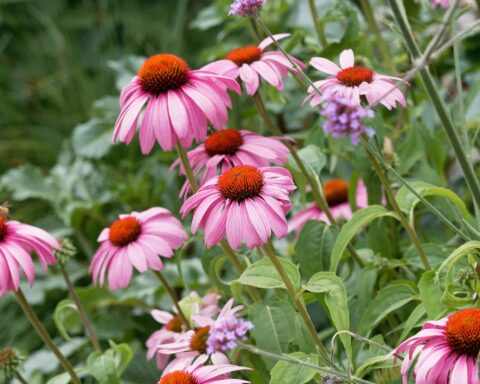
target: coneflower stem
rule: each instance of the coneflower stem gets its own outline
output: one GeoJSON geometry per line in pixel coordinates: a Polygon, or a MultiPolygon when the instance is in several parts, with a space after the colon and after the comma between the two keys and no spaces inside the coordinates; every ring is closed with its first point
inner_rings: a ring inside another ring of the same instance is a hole
{"type": "MultiPolygon", "coordinates": [[[[465,150],[462,144],[460,136],[453,123],[438,90],[427,64],[420,73],[427,92],[440,120],[450,142],[461,167],[472,196],[477,208],[480,208],[480,184],[473,167],[465,150]]],[[[398,1],[399,0],[389,0],[389,3],[409,51],[413,59],[416,60],[422,56],[411,30],[410,25],[398,1]]]]}
{"type": "Polygon", "coordinates": [[[76,384],[81,384],[81,383],[72,366],[55,344],[28,302],[21,289],[15,292],[18,302],[25,314],[47,347],[52,351],[63,367],[70,376],[73,383],[76,384]]]}
{"type": "Polygon", "coordinates": [[[371,31],[375,36],[378,46],[379,51],[387,65],[388,70],[392,72],[395,70],[393,62],[388,46],[383,38],[383,37],[377,23],[372,9],[369,0],[360,0],[360,5],[368,25],[371,31]]]}
{"type": "Polygon", "coordinates": [[[156,270],[153,271],[160,281],[163,286],[166,290],[170,297],[178,313],[178,314],[188,329],[191,329],[191,325],[190,322],[185,315],[180,306],[178,297],[175,291],[170,285],[166,279],[160,271],[155,271],[156,270]]]}
{"type": "Polygon", "coordinates": [[[277,257],[270,240],[262,247],[284,283],[287,291],[293,301],[309,332],[317,348],[319,354],[326,363],[331,364],[327,350],[319,338],[315,327],[306,309],[301,293],[296,290],[287,273],[286,273],[277,257]]]}
{"type": "Polygon", "coordinates": [[[77,308],[80,317],[85,327],[87,333],[95,350],[102,353],[102,349],[94,331],[91,323],[78,296],[78,295],[65,267],[62,262],[58,262],[59,268],[63,276],[73,301],[77,308]]]}
{"type": "Polygon", "coordinates": [[[14,374],[15,378],[22,384],[28,384],[27,380],[17,371],[15,371],[14,374]]]}
{"type": "MultiPolygon", "coordinates": [[[[187,154],[184,148],[179,144],[177,144],[177,151],[180,157],[181,162],[184,168],[185,172],[193,193],[197,192],[198,188],[198,184],[195,177],[187,154]]],[[[237,256],[234,250],[230,246],[227,241],[223,240],[220,243],[220,245],[229,258],[232,263],[239,274],[241,274],[244,270],[244,268],[239,261],[237,256]]],[[[252,300],[257,302],[261,300],[260,295],[257,290],[253,287],[248,286],[247,288],[252,299],[252,300]]]]}
{"type": "Polygon", "coordinates": [[[324,31],[324,27],[318,14],[315,3],[315,0],[308,0],[311,15],[316,32],[322,48],[325,48],[328,44],[324,31]]]}
{"type": "Polygon", "coordinates": [[[176,148],[178,154],[180,158],[182,165],[183,165],[186,176],[191,188],[194,193],[198,190],[198,184],[189,161],[188,155],[186,151],[181,145],[180,143],[177,143],[176,148]]]}
{"type": "Polygon", "coordinates": [[[390,184],[374,154],[371,152],[369,147],[365,144],[366,140],[365,134],[363,134],[361,139],[364,148],[371,163],[380,179],[385,191],[388,201],[397,215],[402,225],[409,236],[421,259],[426,271],[430,270],[431,266],[425,253],[414,231],[404,214],[401,210],[396,200],[392,190],[390,184]]]}
{"type": "MultiPolygon", "coordinates": [[[[286,140],[285,143],[297,165],[311,187],[314,198],[317,205],[326,215],[329,221],[332,225],[339,226],[331,211],[319,184],[315,179],[308,171],[299,155],[296,147],[286,140]]],[[[273,123],[269,116],[262,99],[258,91],[253,97],[255,103],[258,111],[267,126],[274,135],[283,136],[283,134],[279,128],[273,123]]],[[[350,244],[348,249],[354,259],[360,267],[364,267],[364,262],[350,244]]]]}

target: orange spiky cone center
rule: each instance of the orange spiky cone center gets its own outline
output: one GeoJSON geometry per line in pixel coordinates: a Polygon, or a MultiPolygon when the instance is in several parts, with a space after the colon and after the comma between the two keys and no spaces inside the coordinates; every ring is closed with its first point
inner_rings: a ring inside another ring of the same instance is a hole
{"type": "Polygon", "coordinates": [[[446,326],[446,334],[449,346],[456,352],[458,353],[476,357],[480,351],[480,309],[474,308],[459,311],[448,318],[446,326]]]}
{"type": "Polygon", "coordinates": [[[207,153],[211,157],[215,155],[234,155],[243,143],[243,139],[241,133],[234,129],[226,129],[224,130],[218,131],[209,136],[205,142],[205,149],[207,153]]]}
{"type": "Polygon", "coordinates": [[[183,321],[179,315],[177,315],[173,317],[165,326],[169,331],[178,333],[182,332],[183,321]]]}
{"type": "Polygon", "coordinates": [[[261,49],[255,46],[245,46],[243,47],[237,48],[231,51],[226,55],[226,59],[230,60],[239,66],[241,66],[244,64],[250,64],[261,59],[262,53],[261,49]]]}
{"type": "Polygon", "coordinates": [[[5,237],[6,236],[8,231],[7,222],[7,218],[2,216],[0,216],[0,241],[2,241],[5,237]]]}
{"type": "Polygon", "coordinates": [[[113,223],[110,227],[109,239],[111,243],[117,246],[125,246],[137,239],[141,232],[141,226],[137,219],[133,216],[129,216],[118,220],[113,223]]]}
{"type": "Polygon", "coordinates": [[[192,351],[196,351],[200,353],[201,354],[205,354],[207,350],[207,340],[209,336],[210,328],[210,326],[205,326],[207,327],[203,327],[196,330],[190,341],[190,348],[192,351]]]}
{"type": "Polygon", "coordinates": [[[345,180],[341,179],[333,179],[328,181],[324,185],[324,189],[325,197],[329,206],[332,207],[348,202],[348,197],[349,185],[345,180]]]}
{"type": "Polygon", "coordinates": [[[372,83],[375,73],[370,69],[358,66],[353,66],[348,68],[343,69],[336,74],[336,77],[340,83],[346,86],[351,87],[359,86],[362,82],[372,83]]]}
{"type": "Polygon", "coordinates": [[[259,195],[263,186],[263,178],[262,174],[258,168],[250,165],[242,165],[230,169],[224,172],[218,179],[217,188],[224,198],[236,201],[242,201],[248,198],[251,198],[259,195]]]}
{"type": "Polygon", "coordinates": [[[193,375],[187,372],[183,371],[174,371],[169,373],[159,380],[158,384],[197,384],[197,381],[193,375]]]}

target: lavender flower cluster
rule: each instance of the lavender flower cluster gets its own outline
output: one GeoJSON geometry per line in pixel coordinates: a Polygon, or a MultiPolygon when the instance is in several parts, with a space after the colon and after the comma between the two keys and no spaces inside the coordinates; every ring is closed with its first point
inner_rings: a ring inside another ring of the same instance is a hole
{"type": "Polygon", "coordinates": [[[210,354],[217,352],[225,352],[230,350],[237,346],[238,342],[246,340],[246,335],[249,330],[253,328],[253,324],[249,321],[235,317],[227,317],[223,319],[217,320],[210,330],[209,336],[207,340],[207,353],[210,354]]]}
{"type": "Polygon", "coordinates": [[[350,136],[351,140],[354,145],[358,145],[360,136],[365,133],[370,136],[374,135],[374,130],[370,128],[365,127],[363,120],[367,118],[373,118],[374,114],[373,110],[369,108],[365,108],[351,99],[334,95],[333,95],[326,100],[320,114],[327,118],[323,126],[326,133],[336,138],[350,136]]]}
{"type": "Polygon", "coordinates": [[[267,0],[235,0],[231,5],[229,15],[233,15],[233,14],[241,16],[252,16],[256,13],[258,9],[262,7],[267,0]]]}

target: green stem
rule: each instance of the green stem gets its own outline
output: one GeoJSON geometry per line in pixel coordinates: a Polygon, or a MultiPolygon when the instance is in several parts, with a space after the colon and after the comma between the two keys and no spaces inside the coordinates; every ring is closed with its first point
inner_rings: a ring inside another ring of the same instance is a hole
{"type": "Polygon", "coordinates": [[[366,20],[369,27],[375,36],[378,46],[380,52],[388,67],[389,71],[394,72],[395,68],[393,62],[388,46],[384,40],[375,18],[373,11],[369,2],[369,0],[360,0],[360,4],[366,20]]]}
{"type": "Polygon", "coordinates": [[[323,49],[324,48],[328,45],[328,43],[324,31],[324,27],[318,14],[315,3],[315,0],[308,0],[311,15],[318,38],[323,49]]]}
{"type": "Polygon", "coordinates": [[[177,143],[176,148],[178,154],[181,160],[181,162],[184,168],[187,179],[189,182],[191,188],[194,193],[198,190],[198,184],[193,172],[193,170],[190,164],[187,152],[186,151],[181,145],[180,143],[177,143]]]}
{"type": "MultiPolygon", "coordinates": [[[[472,196],[478,209],[480,206],[480,185],[472,165],[462,144],[460,136],[455,127],[448,113],[445,105],[439,94],[438,90],[428,65],[419,73],[425,85],[427,92],[438,115],[464,174],[468,186],[471,192],[472,196]]],[[[407,46],[413,59],[417,59],[422,56],[413,35],[408,20],[403,12],[398,0],[389,0],[393,13],[402,33],[407,46]]]]}
{"type": "Polygon", "coordinates": [[[355,377],[333,370],[326,368],[307,362],[303,360],[297,359],[289,355],[284,354],[280,355],[270,352],[262,350],[251,345],[248,345],[243,343],[239,343],[239,347],[243,349],[252,353],[279,361],[283,361],[302,366],[307,367],[320,372],[325,375],[335,376],[348,382],[360,383],[373,384],[372,382],[368,381],[355,377]]]}
{"type": "Polygon", "coordinates": [[[35,313],[29,304],[21,289],[15,292],[18,302],[25,314],[45,344],[53,353],[59,361],[63,367],[70,376],[73,383],[77,384],[81,384],[81,383],[69,361],[65,357],[58,348],[53,341],[35,313]]]}
{"type": "Polygon", "coordinates": [[[17,371],[15,371],[14,374],[15,378],[22,384],[28,384],[27,380],[17,371]]]}
{"type": "Polygon", "coordinates": [[[63,276],[71,296],[73,301],[77,308],[80,317],[85,327],[87,333],[95,350],[102,353],[102,349],[94,331],[91,323],[78,296],[77,292],[68,274],[64,265],[59,261],[59,268],[63,276]]]}
{"type": "Polygon", "coordinates": [[[189,320],[187,318],[182,310],[176,293],[174,290],[160,271],[156,271],[154,270],[155,275],[156,275],[164,287],[171,298],[172,301],[177,311],[183,322],[187,327],[189,329],[191,329],[191,325],[189,320]]]}
{"type": "Polygon", "coordinates": [[[295,288],[276,255],[270,240],[263,246],[263,248],[285,285],[286,289],[289,294],[309,331],[320,355],[326,363],[330,363],[328,353],[318,336],[316,329],[307,311],[301,295],[295,288]]]}
{"type": "MultiPolygon", "coordinates": [[[[316,180],[307,169],[305,165],[298,154],[297,148],[289,142],[284,141],[297,165],[311,187],[314,198],[317,205],[326,215],[329,221],[332,225],[339,226],[330,210],[330,209],[323,193],[320,187],[321,182],[316,180]]],[[[269,116],[262,99],[258,92],[252,97],[259,113],[267,126],[274,135],[279,136],[283,136],[283,134],[279,128],[273,123],[269,116]]],[[[349,250],[353,258],[358,264],[359,266],[364,267],[364,263],[360,257],[353,248],[354,247],[349,246],[349,250]]]]}
{"type": "MultiPolygon", "coordinates": [[[[400,221],[410,238],[416,249],[423,263],[426,270],[430,270],[431,266],[425,253],[414,231],[411,227],[403,213],[400,208],[396,200],[392,190],[390,184],[381,167],[374,154],[370,151],[369,146],[363,145],[369,159],[382,183],[386,193],[388,201],[394,210],[397,214],[400,221]]],[[[366,142],[365,136],[363,136],[362,144],[365,140],[366,142]]]]}
{"type": "Polygon", "coordinates": [[[252,18],[249,18],[249,20],[251,24],[253,32],[255,36],[258,40],[262,40],[262,37],[256,23],[255,22],[252,18]]]}

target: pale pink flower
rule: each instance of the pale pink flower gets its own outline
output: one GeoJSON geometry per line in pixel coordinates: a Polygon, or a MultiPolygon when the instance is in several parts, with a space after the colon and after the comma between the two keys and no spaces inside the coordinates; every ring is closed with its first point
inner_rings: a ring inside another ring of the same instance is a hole
{"type": "Polygon", "coordinates": [[[417,384],[426,384],[430,383],[441,384],[478,384],[478,354],[480,350],[480,309],[474,308],[459,311],[440,320],[426,322],[420,332],[406,340],[397,348],[389,354],[389,356],[406,353],[401,366],[401,372],[404,384],[408,383],[408,372],[414,364],[413,376],[417,384]]]}
{"type": "MultiPolygon", "coordinates": [[[[270,164],[284,164],[288,161],[289,149],[282,143],[280,138],[274,137],[265,137],[246,130],[225,129],[214,133],[207,138],[205,142],[193,150],[188,152],[188,156],[195,175],[201,174],[200,181],[200,186],[204,185],[207,180],[235,166],[242,165],[251,165],[259,167],[267,166],[270,164]]],[[[184,197],[190,192],[190,186],[187,180],[182,188],[180,196],[184,197]]],[[[185,175],[184,167],[180,166],[180,174],[185,175]]],[[[171,167],[181,164],[179,159],[171,167]]]]}
{"type": "Polygon", "coordinates": [[[180,211],[184,218],[190,210],[195,210],[191,227],[193,234],[199,228],[204,230],[206,247],[210,248],[226,237],[228,242],[233,249],[237,249],[243,241],[251,249],[261,246],[267,242],[271,236],[272,232],[279,238],[286,236],[288,227],[285,214],[290,208],[289,194],[296,188],[289,171],[279,167],[258,167],[247,165],[242,165],[229,169],[220,176],[211,178],[195,194],[185,201],[180,211]]]}
{"type": "Polygon", "coordinates": [[[406,104],[405,96],[397,87],[386,96],[383,96],[395,86],[392,80],[402,80],[399,78],[379,74],[368,68],[355,65],[354,52],[350,49],[343,51],[340,55],[340,68],[333,62],[325,58],[319,57],[315,57],[311,59],[310,64],[320,71],[330,75],[327,79],[318,81],[314,83],[319,93],[311,86],[308,89],[310,106],[316,106],[321,103],[326,99],[335,94],[341,97],[350,99],[354,102],[360,104],[360,96],[365,96],[369,104],[373,104],[379,102],[389,109],[393,109],[398,101],[404,108],[406,104]]]}
{"type": "MultiPolygon", "coordinates": [[[[235,49],[228,53],[225,59],[211,63],[202,68],[235,79],[239,77],[244,83],[248,95],[254,95],[260,84],[260,77],[279,90],[283,90],[283,77],[287,76],[288,72],[296,73],[297,71],[289,60],[285,57],[283,53],[276,51],[265,52],[265,49],[274,42],[269,36],[261,42],[258,46],[245,46],[235,49]]],[[[299,68],[304,69],[305,65],[293,56],[289,55],[289,57],[299,68]]],[[[279,40],[291,36],[288,33],[273,35],[275,40],[279,40]]]]}
{"type": "Polygon", "coordinates": [[[154,207],[142,212],[135,212],[119,215],[119,219],[108,228],[103,229],[98,238],[101,245],[93,257],[89,270],[95,284],[104,285],[105,276],[108,270],[108,283],[111,291],[127,287],[131,279],[134,266],[141,274],[150,269],[158,271],[163,270],[163,264],[159,256],[171,258],[175,251],[188,237],[180,221],[171,215],[166,208],[154,207]]]}
{"type": "MultiPolygon", "coordinates": [[[[182,337],[188,329],[177,312],[175,306],[172,313],[159,310],[152,310],[151,315],[157,322],[163,325],[160,330],[155,331],[146,342],[147,350],[147,359],[150,360],[155,356],[158,369],[163,369],[171,356],[171,353],[162,353],[160,349],[165,344],[171,344],[180,341],[182,337]]],[[[194,316],[214,317],[220,310],[218,306],[218,300],[220,296],[216,294],[208,294],[201,299],[196,292],[191,292],[188,297],[193,303],[190,313],[194,316]]]]}
{"type": "MultiPolygon", "coordinates": [[[[438,6],[439,6],[442,8],[446,9],[450,8],[452,1],[450,0],[431,0],[432,7],[435,8],[438,6]]],[[[473,1],[469,0],[463,0],[459,1],[459,4],[469,5],[473,5],[474,4],[473,1]]]]}
{"type": "MultiPolygon", "coordinates": [[[[338,219],[342,218],[348,220],[352,217],[353,213],[348,199],[349,193],[349,185],[344,179],[332,179],[324,183],[324,193],[331,212],[334,218],[338,219]]],[[[299,211],[289,220],[289,232],[294,231],[300,232],[304,225],[310,220],[321,221],[330,223],[326,215],[315,203],[308,208],[299,211]]],[[[368,200],[367,189],[361,180],[357,183],[356,198],[356,205],[359,210],[368,206],[368,200]]]]}
{"type": "Polygon", "coordinates": [[[12,220],[8,220],[6,216],[0,215],[0,297],[9,291],[18,291],[20,284],[20,274],[22,271],[32,287],[34,282],[35,274],[34,266],[31,253],[35,252],[38,257],[43,268],[46,272],[48,265],[52,265],[56,263],[56,259],[53,253],[54,249],[60,249],[59,243],[49,234],[42,229],[12,220]]]}
{"type": "Polygon", "coordinates": [[[161,378],[157,384],[174,384],[178,383],[193,384],[248,384],[249,381],[238,379],[232,379],[227,376],[234,371],[249,370],[249,368],[228,364],[204,365],[209,358],[206,356],[201,356],[193,362],[187,361],[173,361],[164,371],[161,378]]]}
{"type": "Polygon", "coordinates": [[[179,142],[183,147],[187,148],[191,146],[193,140],[203,141],[207,133],[207,120],[217,129],[221,129],[226,125],[228,118],[227,107],[231,107],[231,100],[226,90],[231,89],[239,93],[241,92],[238,83],[230,78],[202,69],[193,71],[184,60],[172,54],[158,54],[147,59],[131,82],[122,89],[120,100],[120,114],[116,122],[113,139],[129,144],[133,138],[139,124],[139,136],[142,153],[146,154],[150,153],[156,140],[164,151],[169,151],[179,142]],[[145,111],[141,119],[142,110],[146,104],[145,111]]]}

